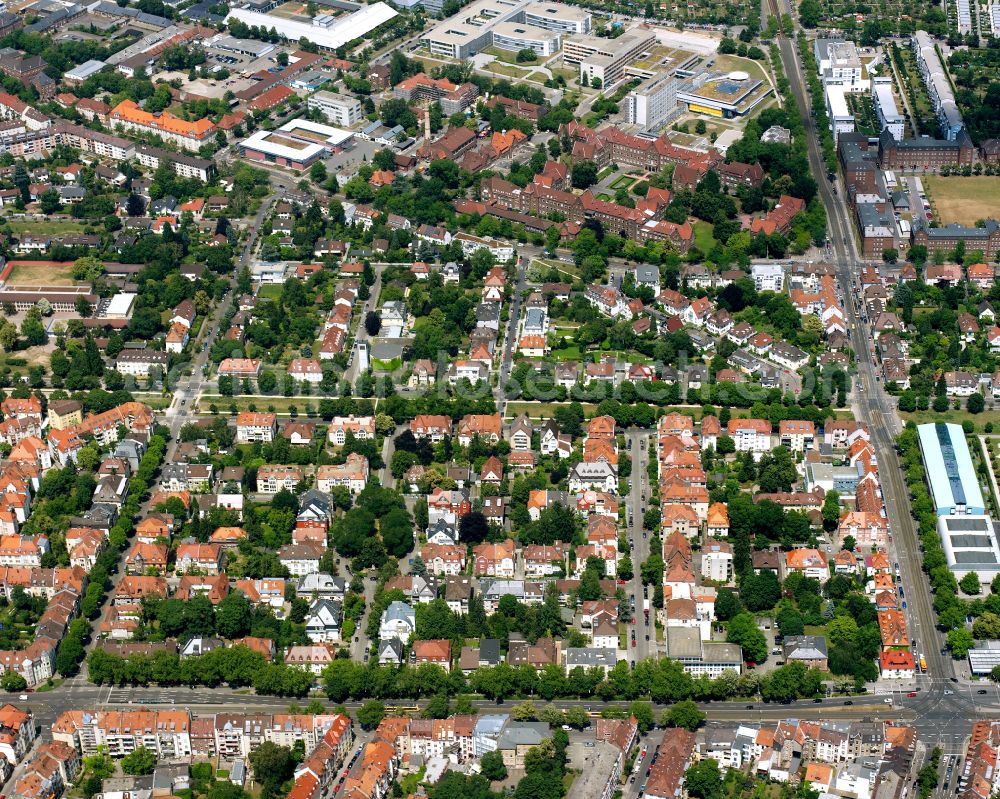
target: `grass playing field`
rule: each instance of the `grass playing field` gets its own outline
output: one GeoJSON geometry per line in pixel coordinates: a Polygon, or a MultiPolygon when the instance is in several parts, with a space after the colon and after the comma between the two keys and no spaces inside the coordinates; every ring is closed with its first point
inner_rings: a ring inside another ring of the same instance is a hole
{"type": "Polygon", "coordinates": [[[287,19],[301,21],[309,21],[306,14],[307,8],[306,3],[293,2],[287,2],[281,4],[270,12],[276,16],[287,19]]]}
{"type": "Polygon", "coordinates": [[[952,177],[926,176],[921,178],[926,192],[935,211],[938,221],[943,224],[954,223],[974,225],[977,220],[988,218],[1000,219],[1000,177],[985,176],[971,177],[952,177]]]}
{"type": "Polygon", "coordinates": [[[72,261],[56,266],[49,263],[33,264],[16,264],[5,282],[8,287],[23,286],[67,286],[75,284],[71,275],[72,261]]]}

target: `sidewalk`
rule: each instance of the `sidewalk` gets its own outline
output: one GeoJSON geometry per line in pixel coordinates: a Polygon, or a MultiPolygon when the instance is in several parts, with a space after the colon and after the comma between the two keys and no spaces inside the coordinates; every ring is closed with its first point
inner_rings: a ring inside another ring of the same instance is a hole
{"type": "Polygon", "coordinates": [[[978,438],[989,476],[994,503],[994,507],[1000,511],[1000,493],[990,454],[989,446],[985,435],[979,435],[978,438]]]}

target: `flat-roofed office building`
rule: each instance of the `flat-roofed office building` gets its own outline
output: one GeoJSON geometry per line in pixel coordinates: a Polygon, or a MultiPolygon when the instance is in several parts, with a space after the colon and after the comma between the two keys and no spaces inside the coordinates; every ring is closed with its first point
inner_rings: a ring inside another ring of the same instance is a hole
{"type": "Polygon", "coordinates": [[[421,42],[433,54],[460,60],[468,58],[492,43],[493,29],[497,24],[514,20],[522,13],[526,4],[525,0],[477,0],[462,9],[452,17],[440,23],[422,35],[421,42]]]}
{"type": "Polygon", "coordinates": [[[814,51],[820,74],[824,81],[832,81],[847,86],[853,91],[858,91],[864,88],[862,77],[862,64],[854,42],[848,41],[825,39],[820,38],[814,42],[814,51]]]}
{"type": "Polygon", "coordinates": [[[524,10],[523,22],[529,25],[563,33],[584,34],[591,32],[592,18],[590,12],[580,8],[556,3],[532,2],[524,10]]]}
{"type": "Polygon", "coordinates": [[[666,656],[681,663],[685,672],[694,676],[705,675],[712,679],[716,678],[726,671],[734,671],[738,674],[742,672],[743,660],[741,647],[737,644],[707,641],[703,641],[698,628],[686,627],[668,627],[665,631],[665,640],[666,656]]]}
{"type": "Polygon", "coordinates": [[[344,128],[349,128],[361,121],[363,116],[361,103],[353,97],[326,91],[319,91],[308,97],[307,106],[313,109],[318,109],[330,121],[344,128]]]}
{"type": "Polygon", "coordinates": [[[949,79],[941,60],[933,37],[925,31],[919,30],[912,35],[911,42],[915,58],[930,99],[934,107],[944,138],[950,141],[955,140],[964,127],[962,117],[954,96],[949,79]]]}
{"type": "Polygon", "coordinates": [[[678,108],[678,91],[685,81],[672,75],[659,74],[645,81],[630,92],[625,99],[626,118],[629,123],[641,126],[648,130],[655,128],[667,120],[678,108]]]}
{"type": "Polygon", "coordinates": [[[493,27],[493,46],[499,49],[516,52],[526,49],[532,49],[538,56],[547,57],[556,54],[560,47],[560,33],[518,22],[502,22],[493,27]]]}
{"type": "Polygon", "coordinates": [[[904,138],[905,118],[898,111],[893,93],[891,78],[874,78],[872,84],[874,105],[881,129],[889,131],[895,140],[900,141],[904,138]]]}
{"type": "Polygon", "coordinates": [[[591,28],[591,15],[587,11],[558,3],[530,2],[526,0],[477,0],[422,35],[421,42],[432,54],[458,60],[465,59],[492,45],[507,50],[531,49],[543,56],[555,55],[563,41],[563,34],[589,32],[591,28]]]}
{"type": "Polygon", "coordinates": [[[635,28],[614,39],[610,39],[591,35],[571,36],[563,41],[564,59],[568,64],[578,64],[580,69],[580,77],[588,83],[597,78],[605,88],[617,84],[625,75],[625,67],[656,45],[656,35],[651,31],[635,28]]]}
{"type": "Polygon", "coordinates": [[[824,87],[824,91],[830,129],[836,142],[840,135],[853,132],[855,128],[855,119],[849,108],[846,98],[848,89],[845,85],[837,83],[827,83],[824,87]]]}

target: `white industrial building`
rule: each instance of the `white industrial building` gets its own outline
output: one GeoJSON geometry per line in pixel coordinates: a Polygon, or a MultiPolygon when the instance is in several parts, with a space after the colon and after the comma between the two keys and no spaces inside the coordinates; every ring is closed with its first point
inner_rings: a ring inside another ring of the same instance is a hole
{"type": "Polygon", "coordinates": [[[1000,549],[998,545],[994,521],[986,515],[966,515],[947,515],[938,517],[938,529],[949,568],[955,575],[956,579],[960,579],[969,572],[974,572],[980,576],[981,581],[990,582],[995,574],[1000,573],[1000,549]]]}
{"type": "Polygon", "coordinates": [[[993,36],[1000,36],[1000,2],[992,2],[989,7],[990,29],[993,36]]]}
{"type": "Polygon", "coordinates": [[[965,514],[978,516],[986,513],[986,507],[962,427],[956,424],[929,423],[917,426],[919,444],[924,464],[925,471],[936,513],[941,516],[965,514]]]}
{"type": "Polygon", "coordinates": [[[861,91],[868,88],[862,77],[862,65],[854,42],[825,39],[817,39],[814,45],[814,52],[817,62],[821,78],[826,82],[833,82],[844,85],[849,91],[861,91]]]}
{"type": "Polygon", "coordinates": [[[943,137],[950,141],[955,140],[964,125],[942,62],[938,54],[934,39],[925,31],[918,30],[913,34],[911,42],[915,57],[940,125],[943,137]]]}
{"type": "Polygon", "coordinates": [[[848,87],[842,84],[829,82],[824,85],[824,92],[830,128],[836,142],[841,134],[855,132],[855,120],[847,105],[846,95],[848,91],[848,87]]]}
{"type": "Polygon", "coordinates": [[[880,77],[872,80],[872,90],[874,106],[881,130],[887,130],[898,141],[904,139],[905,118],[898,112],[892,88],[892,79],[887,77],[880,77]]]}
{"type": "Polygon", "coordinates": [[[103,318],[110,319],[127,319],[131,318],[137,296],[137,293],[127,292],[120,292],[112,297],[103,313],[103,318]]]}
{"type": "Polygon", "coordinates": [[[976,676],[988,676],[996,666],[1000,665],[1000,640],[983,640],[978,642],[968,651],[968,659],[971,673],[976,676]]]}
{"type": "Polygon", "coordinates": [[[303,38],[314,43],[322,50],[333,51],[342,46],[365,36],[376,28],[398,16],[398,12],[384,2],[378,2],[368,5],[364,5],[351,14],[333,18],[327,15],[315,18],[311,24],[246,9],[231,9],[226,18],[227,22],[233,19],[267,30],[273,29],[283,38],[296,43],[303,38]]]}
{"type": "Polygon", "coordinates": [[[305,169],[318,159],[348,146],[355,135],[350,131],[312,122],[300,118],[291,120],[274,131],[258,130],[238,144],[238,150],[244,158],[272,163],[295,169],[305,169]]]}
{"type": "Polygon", "coordinates": [[[363,114],[361,103],[354,97],[327,91],[319,91],[308,97],[307,106],[312,109],[317,109],[330,121],[344,128],[349,128],[361,121],[363,114]]]}
{"type": "Polygon", "coordinates": [[[276,44],[250,39],[243,39],[234,37],[227,34],[219,34],[206,42],[207,47],[233,53],[251,58],[260,58],[265,57],[277,49],[276,44]]]}
{"type": "Polygon", "coordinates": [[[81,83],[93,75],[101,71],[107,64],[103,61],[95,60],[91,59],[66,72],[63,77],[66,82],[71,83],[81,83]]]}

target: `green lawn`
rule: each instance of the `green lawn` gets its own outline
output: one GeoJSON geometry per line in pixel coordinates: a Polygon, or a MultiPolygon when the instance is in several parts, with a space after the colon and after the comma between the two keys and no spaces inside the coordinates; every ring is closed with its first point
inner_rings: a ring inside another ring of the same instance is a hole
{"type": "Polygon", "coordinates": [[[418,772],[409,774],[401,780],[399,784],[402,789],[402,795],[407,796],[415,793],[424,777],[425,769],[421,768],[418,772]]]}
{"type": "Polygon", "coordinates": [[[575,264],[562,261],[555,259],[533,259],[529,268],[529,278],[539,274],[542,269],[555,269],[568,278],[571,282],[579,277],[575,264]]]}
{"type": "Polygon", "coordinates": [[[260,286],[258,293],[260,298],[278,301],[280,298],[282,290],[282,286],[277,284],[266,284],[260,286]]]}
{"type": "Polygon", "coordinates": [[[9,287],[54,285],[63,286],[72,286],[76,284],[72,276],[72,262],[56,265],[44,261],[40,262],[22,263],[13,267],[6,282],[9,287]]]}
{"type": "Polygon", "coordinates": [[[531,66],[537,63],[537,59],[529,63],[519,63],[516,58],[517,53],[490,46],[492,47],[483,48],[482,53],[494,56],[498,60],[512,65],[531,66]]]}
{"type": "Polygon", "coordinates": [[[760,103],[747,115],[746,119],[752,119],[760,115],[765,110],[779,106],[779,102],[773,93],[766,99],[760,103]]]}
{"type": "Polygon", "coordinates": [[[955,177],[932,176],[921,179],[939,220],[943,224],[954,223],[974,225],[977,219],[996,218],[1000,213],[1000,177],[990,176],[955,177]]]}
{"type": "MultiPolygon", "coordinates": [[[[506,410],[506,415],[510,420],[523,413],[532,418],[551,418],[557,408],[563,405],[569,405],[568,401],[564,403],[554,402],[549,403],[525,401],[512,401],[507,403],[506,410]]],[[[581,403],[585,415],[593,415],[596,411],[597,405],[592,403],[581,403]]]]}
{"type": "Polygon", "coordinates": [[[0,373],[13,375],[15,376],[27,374],[30,366],[34,365],[32,361],[25,359],[22,353],[12,353],[10,354],[0,354],[0,373]],[[27,360],[27,363],[21,364],[22,360],[27,360]]]}
{"type": "Polygon", "coordinates": [[[300,417],[306,417],[309,404],[315,408],[318,404],[319,398],[312,396],[285,397],[281,396],[259,397],[248,397],[244,396],[228,397],[217,395],[202,395],[199,401],[199,412],[208,412],[211,404],[217,405],[220,416],[229,416],[229,405],[235,403],[238,411],[250,410],[249,406],[253,403],[258,411],[264,412],[273,406],[274,412],[278,414],[288,414],[291,406],[296,406],[300,417]]]}
{"type": "Polygon", "coordinates": [[[716,62],[713,68],[714,71],[722,72],[743,71],[747,72],[751,76],[760,79],[766,84],[768,83],[768,75],[766,65],[748,58],[735,55],[721,55],[716,58],[716,62]]]}
{"type": "Polygon", "coordinates": [[[549,67],[554,77],[562,76],[566,81],[572,85],[572,83],[579,79],[579,70],[570,69],[563,67],[549,67]]]}
{"type": "Polygon", "coordinates": [[[373,359],[373,369],[379,371],[392,372],[400,368],[401,364],[401,358],[393,358],[395,359],[387,360],[373,359]]]}
{"type": "Polygon", "coordinates": [[[85,226],[77,221],[56,219],[40,221],[24,220],[7,220],[6,223],[14,234],[28,233],[42,235],[46,234],[51,235],[65,233],[78,233],[83,231],[85,226]]]}
{"type": "Polygon", "coordinates": [[[901,412],[900,415],[904,422],[913,421],[917,424],[932,423],[950,423],[961,424],[965,421],[970,421],[975,425],[977,432],[982,432],[983,426],[988,422],[992,422],[995,428],[1000,427],[1000,410],[987,410],[978,414],[971,414],[963,410],[950,409],[944,412],[939,413],[932,410],[909,412],[901,412]]]}
{"type": "Polygon", "coordinates": [[[581,359],[581,352],[579,346],[575,345],[571,345],[561,349],[555,349],[551,351],[551,354],[555,359],[563,361],[567,360],[578,361],[581,359]]]}
{"type": "Polygon", "coordinates": [[[694,236],[694,244],[703,254],[707,254],[713,249],[717,242],[714,238],[713,233],[713,227],[710,223],[703,221],[697,221],[692,224],[694,236]]]}
{"type": "Polygon", "coordinates": [[[623,175],[610,184],[610,188],[617,190],[624,188],[626,189],[631,187],[636,181],[636,179],[623,175]]]}
{"type": "Polygon", "coordinates": [[[164,396],[159,393],[154,393],[132,392],[136,400],[148,405],[154,410],[159,410],[166,409],[172,403],[172,396],[164,396]]]}
{"type": "Polygon", "coordinates": [[[486,65],[484,69],[507,77],[518,78],[522,77],[526,74],[524,70],[495,61],[486,65]]]}

